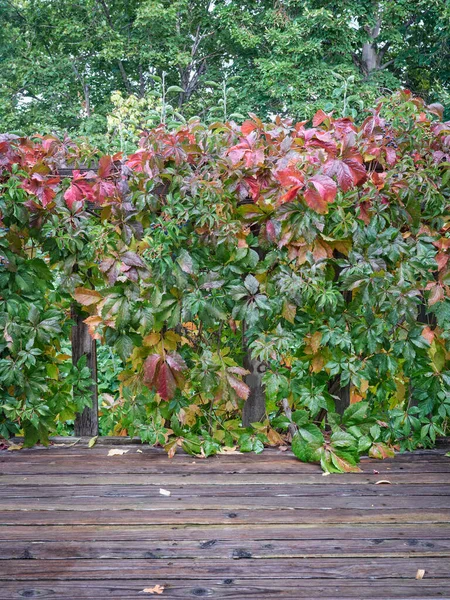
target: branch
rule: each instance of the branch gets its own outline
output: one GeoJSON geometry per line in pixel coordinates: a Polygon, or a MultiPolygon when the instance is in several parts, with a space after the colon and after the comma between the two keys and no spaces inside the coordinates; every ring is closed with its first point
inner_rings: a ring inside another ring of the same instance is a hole
{"type": "MultiPolygon", "coordinates": [[[[125,70],[122,60],[118,58],[117,62],[122,79],[124,83],[126,90],[130,95],[132,91],[131,85],[125,70]]],[[[100,6],[104,14],[108,24],[111,30],[115,32],[115,28],[113,23],[111,17],[108,7],[105,0],[97,0],[98,5],[100,6]]]]}
{"type": "Polygon", "coordinates": [[[292,412],[288,402],[287,398],[283,398],[281,402],[283,410],[287,418],[290,422],[289,427],[289,431],[292,438],[297,432],[298,434],[298,428],[296,424],[292,421],[292,412]]]}

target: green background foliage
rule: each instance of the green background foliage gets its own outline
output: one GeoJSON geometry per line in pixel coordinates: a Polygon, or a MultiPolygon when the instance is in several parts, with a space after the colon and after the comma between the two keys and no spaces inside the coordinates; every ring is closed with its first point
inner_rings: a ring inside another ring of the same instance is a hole
{"type": "Polygon", "coordinates": [[[107,129],[106,117],[113,109],[111,95],[116,92],[149,102],[154,107],[161,95],[159,80],[165,72],[167,88],[173,88],[167,99],[174,111],[181,111],[185,118],[199,114],[205,121],[226,120],[233,112],[245,115],[251,110],[265,120],[274,114],[291,115],[297,120],[311,117],[318,108],[354,115],[373,103],[377,97],[404,86],[429,102],[440,101],[448,106],[450,8],[446,0],[341,0],[333,2],[318,0],[246,0],[239,2],[200,0],[88,0],[76,3],[70,0],[0,0],[0,119],[4,130],[25,134],[69,131],[73,135],[99,136],[97,142],[102,142],[107,129]],[[223,85],[229,90],[224,100],[223,85]]]}

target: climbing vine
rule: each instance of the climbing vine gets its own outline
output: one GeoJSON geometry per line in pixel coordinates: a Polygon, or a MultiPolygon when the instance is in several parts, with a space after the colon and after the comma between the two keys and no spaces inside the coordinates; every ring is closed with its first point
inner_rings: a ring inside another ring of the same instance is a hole
{"type": "Polygon", "coordinates": [[[138,149],[127,155],[102,156],[86,146],[48,136],[26,139],[3,136],[0,142],[1,195],[0,204],[0,322],[4,333],[0,343],[1,435],[22,429],[32,442],[45,439],[54,428],[86,404],[90,381],[83,364],[67,367],[70,357],[60,352],[61,339],[68,334],[70,302],[77,302],[93,337],[117,353],[121,367],[113,397],[109,394],[101,412],[115,414],[114,432],[140,436],[144,442],[163,445],[171,456],[179,448],[205,456],[230,449],[260,452],[266,445],[283,446],[291,442],[293,451],[300,460],[320,462],[325,471],[354,471],[363,452],[382,459],[398,449],[428,446],[447,431],[450,412],[449,334],[450,328],[449,210],[450,196],[450,123],[441,122],[442,106],[429,105],[404,90],[378,104],[361,124],[318,111],[310,123],[279,117],[265,125],[253,113],[241,126],[232,121],[206,126],[196,119],[171,131],[164,125],[143,133],[138,149]],[[71,165],[70,177],[60,174],[71,165]],[[341,407],[346,393],[350,406],[341,407]]]}

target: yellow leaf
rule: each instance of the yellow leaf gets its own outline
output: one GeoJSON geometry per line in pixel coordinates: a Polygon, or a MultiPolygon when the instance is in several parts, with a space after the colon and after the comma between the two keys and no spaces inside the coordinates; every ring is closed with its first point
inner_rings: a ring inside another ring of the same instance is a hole
{"type": "Polygon", "coordinates": [[[311,372],[316,373],[321,372],[326,362],[324,357],[320,354],[317,354],[312,358],[311,363],[311,372]]]}
{"type": "Polygon", "coordinates": [[[22,449],[23,448],[23,444],[16,444],[12,443],[8,446],[7,450],[10,451],[17,451],[22,449]]]}
{"type": "Polygon", "coordinates": [[[143,338],[143,344],[146,346],[154,346],[158,344],[161,338],[160,333],[158,332],[153,332],[143,338]]]}
{"type": "Polygon", "coordinates": [[[316,331],[311,337],[310,344],[314,354],[316,354],[319,348],[322,336],[322,334],[320,331],[316,331]]]}
{"type": "Polygon", "coordinates": [[[88,443],[88,448],[92,448],[96,443],[98,438],[98,436],[95,436],[90,439],[88,443]]]}
{"type": "Polygon", "coordinates": [[[180,335],[177,334],[173,331],[167,331],[163,338],[164,348],[167,350],[172,351],[177,349],[177,345],[180,341],[181,339],[180,335]]]}
{"type": "Polygon", "coordinates": [[[286,301],[284,301],[283,306],[282,312],[282,316],[288,321],[293,324],[295,319],[297,306],[293,304],[286,301]]]}

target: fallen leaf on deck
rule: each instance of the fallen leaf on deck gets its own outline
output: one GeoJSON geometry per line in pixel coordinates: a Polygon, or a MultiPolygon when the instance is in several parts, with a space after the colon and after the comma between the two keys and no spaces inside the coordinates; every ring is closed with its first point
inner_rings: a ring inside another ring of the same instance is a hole
{"type": "Polygon", "coordinates": [[[164,590],[164,586],[156,585],[152,588],[147,588],[143,589],[141,593],[160,594],[162,594],[164,590]]]}
{"type": "Polygon", "coordinates": [[[236,446],[232,447],[223,446],[218,452],[218,454],[241,454],[241,452],[236,450],[236,446]]]}
{"type": "Polygon", "coordinates": [[[8,446],[7,450],[10,451],[15,451],[20,450],[23,448],[23,444],[16,444],[12,443],[8,446]]]}
{"type": "Polygon", "coordinates": [[[138,449],[136,452],[139,453],[143,453],[143,451],[138,449]]]}
{"type": "Polygon", "coordinates": [[[88,448],[92,448],[96,443],[98,438],[98,436],[95,436],[91,438],[88,443],[88,448]]]}
{"type": "Polygon", "coordinates": [[[375,485],[384,484],[390,484],[392,483],[388,480],[380,480],[376,482],[375,481],[375,485]]]}
{"type": "Polygon", "coordinates": [[[127,450],[119,449],[110,449],[107,456],[123,455],[129,451],[127,448],[127,450]]]}
{"type": "Polygon", "coordinates": [[[422,580],[425,574],[425,570],[423,569],[418,569],[416,575],[416,580],[422,580]]]}
{"type": "Polygon", "coordinates": [[[168,490],[161,488],[160,489],[160,494],[166,496],[170,496],[171,494],[172,493],[168,490]]]}
{"type": "Polygon", "coordinates": [[[447,457],[450,457],[450,452],[448,452],[444,455],[447,457]]]}

